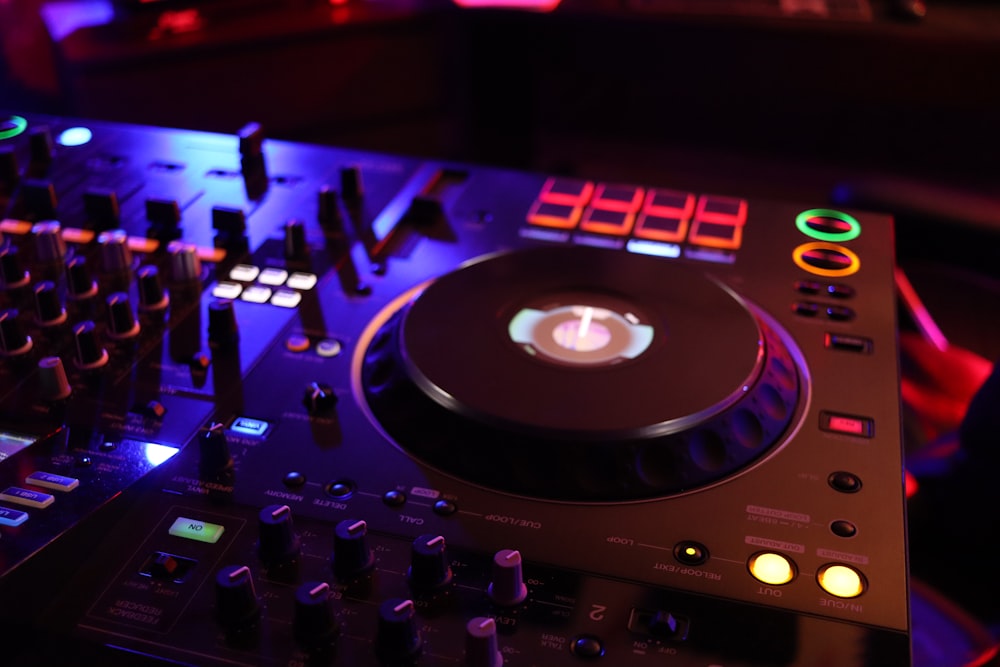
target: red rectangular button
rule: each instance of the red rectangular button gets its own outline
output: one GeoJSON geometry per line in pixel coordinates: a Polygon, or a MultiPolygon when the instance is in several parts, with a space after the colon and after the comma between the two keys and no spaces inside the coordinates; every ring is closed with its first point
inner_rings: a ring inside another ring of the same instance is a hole
{"type": "Polygon", "coordinates": [[[645,212],[639,215],[634,234],[638,238],[675,243],[683,241],[689,226],[688,217],[666,216],[645,212]]]}
{"type": "Polygon", "coordinates": [[[637,212],[642,204],[643,190],[638,187],[626,185],[616,185],[601,183],[597,185],[591,205],[595,208],[632,213],[637,212]]]}
{"type": "Polygon", "coordinates": [[[584,212],[580,228],[588,232],[621,236],[625,236],[630,232],[635,220],[634,213],[629,212],[588,207],[584,212]]]}
{"type": "Polygon", "coordinates": [[[874,426],[871,418],[827,412],[822,412],[820,416],[820,425],[822,429],[827,431],[870,438],[873,437],[874,426]]]}
{"type": "Polygon", "coordinates": [[[572,229],[579,223],[583,210],[583,206],[550,203],[538,200],[534,202],[527,215],[527,221],[534,225],[564,229],[572,229]]]}
{"type": "Polygon", "coordinates": [[[698,200],[695,218],[699,220],[737,226],[741,226],[745,223],[747,215],[747,202],[743,199],[710,195],[702,195],[698,200]]]}
{"type": "Polygon", "coordinates": [[[644,213],[665,217],[674,217],[689,220],[693,213],[696,199],[693,193],[664,189],[649,189],[643,209],[644,213]]]}
{"type": "Polygon", "coordinates": [[[551,177],[544,183],[538,198],[542,202],[582,207],[589,201],[594,191],[594,182],[574,179],[551,177]]]}
{"type": "Polygon", "coordinates": [[[693,224],[688,241],[692,244],[714,248],[734,250],[740,248],[742,241],[742,225],[736,225],[712,222],[700,219],[696,219],[693,224]]]}

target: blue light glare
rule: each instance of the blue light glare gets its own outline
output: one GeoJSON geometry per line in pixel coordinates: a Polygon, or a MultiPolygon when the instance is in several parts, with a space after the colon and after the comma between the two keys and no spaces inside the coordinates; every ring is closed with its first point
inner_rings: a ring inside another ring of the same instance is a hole
{"type": "Polygon", "coordinates": [[[72,147],[84,145],[90,142],[93,137],[92,131],[85,127],[73,127],[67,129],[60,133],[56,142],[63,146],[72,147]]]}
{"type": "Polygon", "coordinates": [[[636,239],[630,239],[626,247],[628,251],[635,253],[661,257],[670,258],[675,258],[679,257],[681,253],[681,249],[679,245],[669,243],[665,243],[636,239]]]}
{"type": "Polygon", "coordinates": [[[158,466],[178,453],[179,449],[174,447],[153,443],[145,443],[144,453],[147,460],[152,466],[158,466]]]}

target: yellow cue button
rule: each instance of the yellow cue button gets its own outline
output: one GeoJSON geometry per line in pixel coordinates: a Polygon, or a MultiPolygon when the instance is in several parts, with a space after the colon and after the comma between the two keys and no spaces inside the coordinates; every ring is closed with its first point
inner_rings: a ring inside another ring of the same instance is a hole
{"type": "Polygon", "coordinates": [[[817,575],[819,585],[828,593],[838,598],[851,598],[858,597],[864,591],[865,585],[864,579],[861,574],[852,568],[844,565],[828,565],[820,569],[817,575]]]}
{"type": "Polygon", "coordinates": [[[762,552],[751,557],[748,563],[749,571],[757,580],[770,585],[781,585],[790,582],[795,576],[795,568],[791,561],[783,555],[771,552],[762,552]]]}

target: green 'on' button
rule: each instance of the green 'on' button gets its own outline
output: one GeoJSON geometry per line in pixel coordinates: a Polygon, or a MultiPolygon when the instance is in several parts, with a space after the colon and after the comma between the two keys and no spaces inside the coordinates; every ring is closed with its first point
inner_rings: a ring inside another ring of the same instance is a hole
{"type": "Polygon", "coordinates": [[[182,517],[178,517],[173,523],[169,530],[169,534],[187,539],[210,543],[216,543],[220,538],[224,531],[224,526],[182,517]]]}

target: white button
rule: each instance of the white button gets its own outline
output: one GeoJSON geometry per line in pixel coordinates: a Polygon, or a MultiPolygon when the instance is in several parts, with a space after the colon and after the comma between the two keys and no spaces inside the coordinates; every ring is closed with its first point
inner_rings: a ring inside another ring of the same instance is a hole
{"type": "Polygon", "coordinates": [[[254,285],[246,288],[243,292],[241,297],[244,301],[248,301],[254,303],[265,303],[270,299],[272,292],[270,288],[254,285]]]}
{"type": "Polygon", "coordinates": [[[339,355],[342,349],[340,342],[334,339],[325,339],[316,344],[316,353],[322,357],[333,357],[339,355]]]}
{"type": "Polygon", "coordinates": [[[317,284],[317,275],[310,273],[296,272],[289,275],[286,285],[287,287],[298,290],[305,291],[311,290],[317,284]]]}
{"type": "Polygon", "coordinates": [[[287,308],[295,308],[301,300],[301,295],[296,291],[284,289],[277,289],[271,299],[271,304],[277,306],[287,308]]]}
{"type": "Polygon", "coordinates": [[[259,268],[255,266],[243,264],[238,264],[231,269],[229,273],[229,277],[231,280],[244,282],[251,282],[256,279],[260,272],[259,268]]]}
{"type": "Polygon", "coordinates": [[[288,277],[288,272],[282,269],[272,268],[265,268],[260,273],[258,279],[261,284],[272,286],[279,286],[285,283],[288,277]]]}
{"type": "Polygon", "coordinates": [[[212,290],[212,296],[223,299],[234,299],[238,297],[244,288],[238,283],[226,281],[221,281],[214,286],[212,290]]]}

